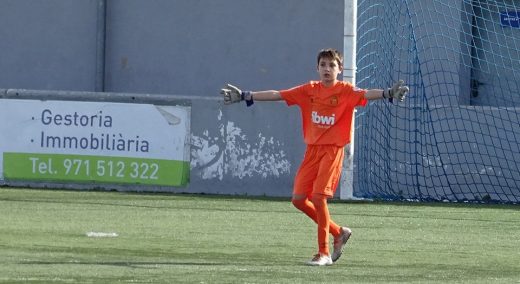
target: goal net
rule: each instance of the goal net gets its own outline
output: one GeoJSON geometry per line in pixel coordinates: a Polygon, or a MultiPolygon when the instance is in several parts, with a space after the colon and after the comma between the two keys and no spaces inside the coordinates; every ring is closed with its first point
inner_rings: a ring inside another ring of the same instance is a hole
{"type": "Polygon", "coordinates": [[[401,103],[377,101],[371,102],[369,107],[359,108],[356,114],[356,126],[354,166],[354,197],[391,200],[494,202],[519,203],[520,196],[520,0],[358,0],[357,51],[357,86],[364,88],[388,87],[398,79],[404,79],[411,89],[406,101],[401,103]]]}

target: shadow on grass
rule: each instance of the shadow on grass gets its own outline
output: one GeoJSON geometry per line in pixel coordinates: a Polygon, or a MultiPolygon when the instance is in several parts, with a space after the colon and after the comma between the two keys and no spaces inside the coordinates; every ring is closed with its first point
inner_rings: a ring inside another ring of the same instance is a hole
{"type": "Polygon", "coordinates": [[[217,266],[234,265],[229,263],[202,262],[175,262],[171,261],[163,262],[138,262],[112,261],[48,261],[26,261],[24,262],[19,262],[16,264],[23,265],[78,265],[101,266],[114,266],[121,267],[140,268],[144,268],[148,269],[154,266],[213,266],[217,266]]]}
{"type": "MultiPolygon", "coordinates": [[[[200,210],[200,207],[192,206],[182,206],[177,203],[172,203],[172,206],[128,204],[120,203],[127,201],[124,199],[117,200],[120,202],[110,202],[110,199],[117,199],[118,196],[125,197],[153,197],[153,199],[144,200],[149,202],[158,201],[169,201],[174,202],[178,200],[188,201],[259,201],[278,202],[291,204],[290,197],[284,197],[253,196],[241,195],[200,194],[186,193],[144,192],[134,192],[93,189],[95,190],[47,189],[41,189],[25,188],[20,190],[38,191],[47,194],[43,199],[33,195],[29,198],[5,197],[0,197],[0,201],[32,202],[39,203],[76,204],[116,206],[136,208],[157,209],[177,209],[200,210]],[[63,201],[63,198],[50,199],[52,192],[64,192],[88,194],[93,193],[92,199],[99,199],[93,194],[103,194],[112,195],[104,201],[106,202],[71,198],[63,201]]],[[[509,210],[516,210],[520,211],[520,206],[513,204],[478,203],[434,202],[398,201],[390,201],[344,200],[340,200],[335,198],[329,201],[330,204],[358,205],[377,206],[415,207],[419,208],[429,207],[452,208],[504,209],[509,210]]],[[[204,210],[222,211],[251,212],[286,212],[286,210],[268,210],[240,209],[231,207],[221,208],[209,208],[205,207],[204,210]]],[[[292,209],[292,204],[287,207],[292,209]]],[[[287,213],[295,213],[289,210],[287,213]]]]}

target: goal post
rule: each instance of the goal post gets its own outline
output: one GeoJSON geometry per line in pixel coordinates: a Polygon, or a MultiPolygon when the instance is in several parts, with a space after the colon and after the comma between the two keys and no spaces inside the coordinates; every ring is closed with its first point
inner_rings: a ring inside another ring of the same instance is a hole
{"type": "MultiPolygon", "coordinates": [[[[344,48],[343,53],[344,57],[343,68],[343,80],[355,84],[356,62],[356,39],[357,17],[357,0],[344,0],[344,48]]],[[[350,200],[354,199],[353,190],[354,145],[355,121],[355,110],[352,118],[351,137],[351,141],[345,148],[345,156],[340,183],[340,199],[346,200],[350,200]]]]}

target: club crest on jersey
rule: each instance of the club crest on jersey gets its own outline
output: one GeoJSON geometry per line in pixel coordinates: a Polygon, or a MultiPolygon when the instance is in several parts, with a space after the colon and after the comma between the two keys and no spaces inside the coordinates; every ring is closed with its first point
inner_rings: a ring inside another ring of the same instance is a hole
{"type": "Polygon", "coordinates": [[[313,111],[311,114],[312,118],[312,122],[321,126],[331,126],[335,124],[335,114],[332,114],[332,116],[319,115],[317,111],[313,111]]]}
{"type": "Polygon", "coordinates": [[[332,96],[330,100],[330,105],[333,106],[337,106],[338,104],[338,97],[336,96],[332,96]]]}

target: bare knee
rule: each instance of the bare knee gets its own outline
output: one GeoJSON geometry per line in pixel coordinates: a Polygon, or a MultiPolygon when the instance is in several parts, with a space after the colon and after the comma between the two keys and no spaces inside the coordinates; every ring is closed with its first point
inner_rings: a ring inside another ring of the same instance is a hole
{"type": "Polygon", "coordinates": [[[299,209],[303,207],[306,201],[307,197],[304,195],[293,195],[291,202],[292,202],[293,206],[299,209]]]}
{"type": "Polygon", "coordinates": [[[325,195],[319,194],[313,194],[310,200],[314,205],[316,208],[320,208],[326,206],[327,206],[327,198],[329,198],[325,195]]]}

